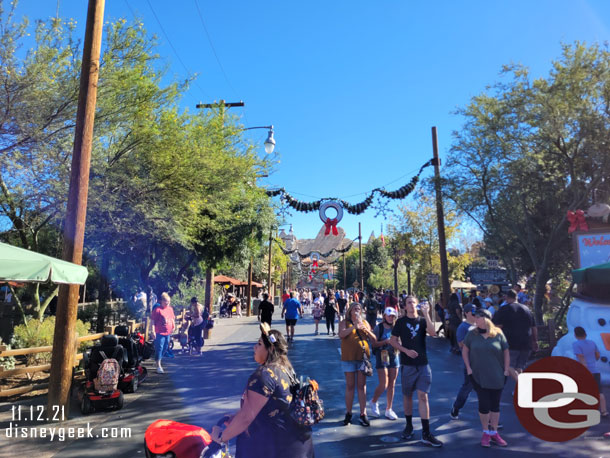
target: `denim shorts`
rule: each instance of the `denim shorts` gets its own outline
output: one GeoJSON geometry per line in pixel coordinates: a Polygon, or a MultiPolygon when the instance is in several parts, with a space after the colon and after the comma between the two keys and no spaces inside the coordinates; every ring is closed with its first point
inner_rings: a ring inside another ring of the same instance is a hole
{"type": "Polygon", "coordinates": [[[362,361],[341,361],[341,363],[342,371],[347,373],[352,372],[358,372],[361,364],[362,364],[362,361]]]}
{"type": "Polygon", "coordinates": [[[381,351],[377,351],[375,356],[376,364],[376,369],[393,368],[397,368],[400,366],[398,353],[395,354],[394,358],[390,357],[388,366],[384,366],[381,359],[381,351]]]}

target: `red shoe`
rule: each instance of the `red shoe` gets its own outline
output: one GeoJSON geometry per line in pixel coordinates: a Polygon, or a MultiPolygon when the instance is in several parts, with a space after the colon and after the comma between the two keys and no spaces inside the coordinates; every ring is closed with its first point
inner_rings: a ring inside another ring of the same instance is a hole
{"type": "Polygon", "coordinates": [[[491,441],[495,443],[497,445],[504,447],[508,445],[506,441],[501,438],[497,431],[496,432],[494,435],[490,435],[490,437],[491,441]]]}
{"type": "Polygon", "coordinates": [[[489,448],[490,446],[490,440],[491,436],[488,433],[484,432],[481,439],[481,446],[489,448]]]}

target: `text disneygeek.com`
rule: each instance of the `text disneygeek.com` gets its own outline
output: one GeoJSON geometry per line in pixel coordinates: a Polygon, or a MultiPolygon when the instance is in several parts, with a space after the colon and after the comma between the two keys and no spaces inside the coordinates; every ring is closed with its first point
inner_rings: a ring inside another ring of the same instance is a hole
{"type": "Polygon", "coordinates": [[[20,426],[16,423],[10,422],[9,427],[4,429],[4,436],[9,439],[12,438],[24,438],[33,439],[38,438],[47,439],[52,442],[55,441],[62,442],[68,439],[95,438],[131,438],[131,428],[107,427],[99,428],[99,431],[94,432],[89,423],[84,427],[43,426],[31,427],[26,427],[20,426]]]}

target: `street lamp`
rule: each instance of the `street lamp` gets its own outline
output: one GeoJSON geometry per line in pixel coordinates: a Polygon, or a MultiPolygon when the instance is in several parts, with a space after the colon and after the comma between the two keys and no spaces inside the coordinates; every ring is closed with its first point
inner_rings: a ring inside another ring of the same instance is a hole
{"type": "Polygon", "coordinates": [[[276,143],[273,136],[274,132],[273,129],[273,125],[268,126],[259,126],[244,128],[240,130],[245,131],[245,130],[262,129],[269,129],[268,136],[264,143],[265,151],[267,155],[271,154],[274,150],[276,143]]]}

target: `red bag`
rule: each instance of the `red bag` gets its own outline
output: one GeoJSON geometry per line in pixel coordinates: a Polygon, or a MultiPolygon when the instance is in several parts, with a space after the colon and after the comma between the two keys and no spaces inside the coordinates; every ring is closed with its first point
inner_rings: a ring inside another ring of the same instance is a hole
{"type": "Polygon", "coordinates": [[[205,430],[197,426],[185,424],[169,420],[160,419],[151,424],[147,429],[145,433],[145,444],[148,450],[154,454],[159,455],[163,455],[172,452],[176,457],[185,458],[200,458],[202,452],[212,441],[210,434],[205,430]]]}

